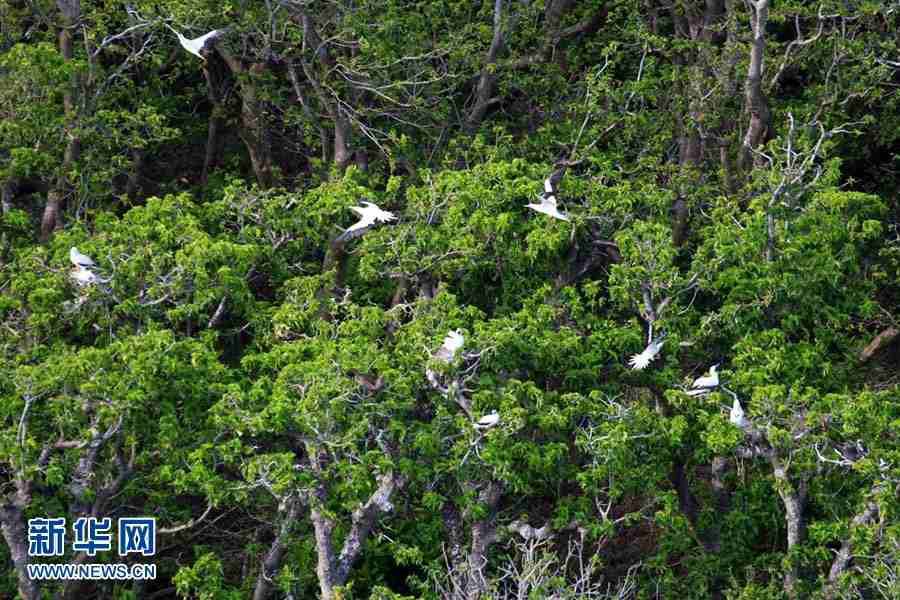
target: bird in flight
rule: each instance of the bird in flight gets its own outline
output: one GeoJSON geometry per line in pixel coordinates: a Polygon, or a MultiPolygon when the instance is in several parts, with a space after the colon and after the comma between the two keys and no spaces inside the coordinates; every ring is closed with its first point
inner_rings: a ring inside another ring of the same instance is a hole
{"type": "Polygon", "coordinates": [[[480,418],[474,425],[476,429],[488,429],[498,424],[500,420],[500,417],[496,410],[480,418]]]}
{"type": "Polygon", "coordinates": [[[651,340],[642,352],[634,355],[629,359],[628,364],[635,370],[641,370],[645,368],[654,360],[658,357],[665,340],[665,333],[651,340]]]}
{"type": "Polygon", "coordinates": [[[347,239],[355,237],[355,233],[370,227],[377,222],[387,222],[396,220],[396,216],[391,212],[382,210],[378,206],[371,202],[365,201],[360,201],[361,206],[351,207],[349,208],[360,216],[360,220],[344,231],[341,237],[347,239]]]}
{"type": "Polygon", "coordinates": [[[199,37],[192,39],[187,38],[166,23],[166,25],[171,31],[176,34],[181,45],[184,49],[198,57],[202,60],[206,60],[206,57],[201,53],[208,50],[208,46],[215,42],[218,37],[226,33],[228,29],[213,30],[199,37]]]}
{"type": "Polygon", "coordinates": [[[746,417],[743,409],[737,397],[734,397],[729,419],[731,423],[743,430],[748,429],[751,425],[749,421],[746,417]]]}
{"type": "Polygon", "coordinates": [[[719,383],[719,375],[717,371],[719,364],[715,364],[710,367],[708,374],[695,379],[692,385],[692,389],[687,392],[688,395],[693,396],[698,396],[706,394],[718,387],[719,383]]]}
{"type": "Polygon", "coordinates": [[[569,221],[569,217],[564,213],[558,210],[557,205],[557,201],[552,183],[549,176],[544,181],[544,192],[539,195],[540,203],[538,204],[530,203],[525,206],[533,210],[560,220],[569,221]]]}

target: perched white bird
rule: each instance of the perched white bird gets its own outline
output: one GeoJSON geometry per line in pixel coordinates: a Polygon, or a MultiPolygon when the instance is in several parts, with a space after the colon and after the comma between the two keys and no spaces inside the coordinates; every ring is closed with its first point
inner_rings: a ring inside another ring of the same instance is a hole
{"type": "MultiPolygon", "coordinates": [[[[459,349],[464,345],[464,338],[462,334],[459,330],[451,330],[446,336],[440,348],[433,354],[433,358],[441,361],[445,363],[451,363],[459,349]]],[[[440,375],[431,369],[426,368],[426,377],[433,387],[446,394],[449,389],[442,384],[440,375]]]]}
{"type": "Polygon", "coordinates": [[[99,277],[89,269],[79,265],[75,265],[77,266],[72,270],[71,277],[76,284],[80,287],[88,286],[97,282],[99,277]]]}
{"type": "Polygon", "coordinates": [[[205,56],[201,53],[207,49],[207,46],[217,38],[228,31],[224,29],[211,31],[197,38],[193,39],[187,38],[166,23],[167,27],[176,34],[181,45],[184,49],[205,61],[205,56]]]}
{"type": "Polygon", "coordinates": [[[719,385],[719,376],[717,370],[720,364],[711,365],[708,375],[703,376],[695,379],[691,387],[694,388],[686,393],[691,396],[699,396],[708,393],[714,389],[719,385]]]}
{"type": "Polygon", "coordinates": [[[737,397],[735,397],[733,403],[730,413],[730,417],[729,419],[731,423],[744,430],[748,429],[751,425],[749,421],[746,417],[743,409],[737,397]]]}
{"type": "Polygon", "coordinates": [[[474,425],[476,429],[488,429],[498,424],[500,420],[500,417],[496,410],[480,418],[474,425]]]}
{"type": "Polygon", "coordinates": [[[665,340],[663,334],[651,341],[641,353],[633,355],[628,362],[632,369],[641,370],[645,368],[654,360],[658,357],[665,340]]]}
{"type": "Polygon", "coordinates": [[[378,222],[387,222],[396,220],[396,216],[391,212],[382,210],[378,206],[371,202],[365,201],[361,201],[359,207],[350,207],[350,209],[360,215],[360,220],[344,231],[345,235],[371,226],[378,222]]]}
{"type": "Polygon", "coordinates": [[[457,351],[464,345],[464,337],[459,330],[451,330],[445,338],[441,347],[435,352],[435,358],[439,359],[445,362],[451,362],[455,356],[457,351]]]}
{"type": "Polygon", "coordinates": [[[70,262],[77,267],[89,268],[95,266],[96,266],[93,260],[89,257],[79,252],[76,247],[71,247],[69,255],[70,262]]]}

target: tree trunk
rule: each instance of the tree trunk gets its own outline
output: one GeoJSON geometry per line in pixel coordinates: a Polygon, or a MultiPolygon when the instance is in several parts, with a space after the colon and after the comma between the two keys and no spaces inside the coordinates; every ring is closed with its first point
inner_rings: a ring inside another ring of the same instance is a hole
{"type": "Polygon", "coordinates": [[[219,148],[219,134],[222,124],[222,116],[221,97],[217,83],[212,76],[209,65],[205,65],[203,69],[204,75],[207,82],[207,95],[212,107],[208,122],[208,132],[204,158],[204,163],[201,178],[201,184],[206,185],[210,171],[217,163],[219,148]]]}
{"type": "MultiPolygon", "coordinates": [[[[67,174],[80,155],[80,140],[73,130],[76,123],[75,91],[79,75],[73,73],[71,82],[63,91],[63,100],[66,116],[66,130],[68,139],[60,174],[48,195],[41,222],[41,240],[46,241],[61,224],[61,212],[66,197],[71,189],[67,174]]],[[[66,62],[72,62],[74,55],[73,31],[80,15],[80,4],[76,1],[70,4],[59,2],[62,15],[62,26],[58,35],[58,43],[60,52],[66,62]]]]}
{"type": "MultiPolygon", "coordinates": [[[[482,123],[490,107],[499,100],[494,96],[497,86],[498,74],[501,69],[520,69],[543,63],[552,59],[557,46],[562,40],[581,35],[589,35],[599,30],[607,18],[608,10],[605,3],[601,4],[593,14],[585,20],[567,28],[561,28],[560,24],[565,13],[573,4],[572,0],[547,0],[544,5],[544,18],[542,26],[544,33],[540,47],[536,52],[521,56],[504,64],[498,62],[499,55],[505,44],[503,27],[504,23],[504,11],[503,0],[494,0],[493,17],[493,35],[476,86],[474,102],[464,120],[464,129],[469,133],[474,133],[482,123]]],[[[517,14],[512,13],[506,19],[507,29],[512,31],[517,14]]],[[[559,52],[559,61],[561,69],[566,70],[565,53],[559,52]]]]}
{"type": "Polygon", "coordinates": [[[65,178],[61,176],[53,188],[49,193],[44,209],[41,222],[41,241],[47,241],[51,237],[53,233],[61,224],[59,214],[63,204],[64,191],[59,188],[65,187],[65,178]]]}
{"type": "Polygon", "coordinates": [[[258,93],[255,83],[249,82],[242,82],[242,119],[241,136],[248,150],[256,179],[261,188],[266,189],[274,186],[274,176],[272,170],[271,138],[267,127],[262,103],[258,98],[258,93]]]}
{"type": "Polygon", "coordinates": [[[253,595],[253,600],[267,600],[274,589],[274,578],[281,564],[289,539],[292,528],[297,518],[300,506],[299,499],[288,499],[286,510],[281,510],[281,524],[268,552],[262,562],[253,595]]]}
{"type": "Polygon", "coordinates": [[[731,504],[731,495],[725,484],[724,478],[728,470],[728,462],[726,458],[721,456],[717,456],[712,459],[711,470],[711,483],[713,492],[714,510],[719,517],[714,520],[712,525],[704,536],[704,546],[707,552],[715,554],[721,550],[721,518],[729,511],[731,504]]]}
{"type": "Polygon", "coordinates": [[[503,11],[503,0],[495,0],[493,18],[493,37],[476,87],[474,104],[465,121],[465,128],[470,134],[477,130],[484,118],[491,103],[496,87],[497,76],[496,71],[496,64],[498,55],[503,45],[503,33],[502,29],[503,11]]]}
{"type": "Polygon", "coordinates": [[[311,109],[301,86],[300,80],[294,65],[289,63],[288,66],[288,72],[295,94],[296,100],[301,106],[306,116],[311,123],[315,125],[319,133],[322,153],[322,159],[323,163],[328,163],[331,144],[331,140],[325,128],[320,121],[314,114],[311,109]]]}
{"type": "Polygon", "coordinates": [[[791,563],[784,577],[784,587],[785,591],[790,598],[796,598],[798,593],[797,587],[798,577],[798,570],[793,558],[790,555],[795,547],[802,542],[803,534],[803,508],[802,503],[798,497],[794,494],[785,494],[782,498],[784,502],[786,513],[785,517],[787,530],[787,547],[789,558],[791,563]]]}
{"type": "Polygon", "coordinates": [[[695,528],[698,520],[698,507],[697,502],[690,488],[689,480],[685,471],[685,466],[680,457],[675,457],[669,477],[672,484],[676,491],[679,502],[679,508],[688,520],[692,528],[695,528]]]}
{"type": "Polygon", "coordinates": [[[265,116],[264,103],[258,96],[257,81],[266,68],[265,63],[253,63],[248,67],[225,48],[217,44],[216,49],[232,73],[239,81],[242,102],[240,136],[247,148],[258,184],[265,190],[275,185],[272,160],[271,138],[265,116]]]}
{"type": "Polygon", "coordinates": [[[209,173],[217,163],[218,153],[219,133],[221,121],[216,114],[216,108],[210,116],[208,122],[208,133],[205,151],[204,162],[201,178],[201,182],[204,186],[208,181],[209,173]]]}
{"type": "Polygon", "coordinates": [[[24,600],[40,600],[40,590],[37,582],[30,579],[27,573],[27,565],[29,564],[27,527],[23,507],[15,501],[4,506],[0,506],[0,530],[9,550],[18,581],[18,592],[24,600]]]}
{"type": "MultiPolygon", "coordinates": [[[[312,66],[302,57],[299,62],[306,78],[311,85],[319,102],[328,114],[333,124],[333,160],[339,171],[343,171],[353,159],[354,155],[350,145],[352,130],[351,123],[337,99],[333,99],[314,72],[312,66]]],[[[294,21],[303,29],[304,41],[304,47],[317,48],[316,57],[321,67],[327,71],[333,68],[335,62],[329,51],[328,44],[323,41],[316,30],[315,21],[303,10],[296,12],[293,17],[294,21]]],[[[297,97],[302,103],[303,97],[296,75],[291,72],[292,80],[297,97]]],[[[328,138],[324,127],[320,127],[320,136],[324,144],[328,138]]]]}
{"type": "Polygon", "coordinates": [[[348,119],[344,115],[341,108],[337,106],[334,111],[334,162],[340,171],[344,171],[353,159],[353,153],[350,148],[350,139],[351,131],[348,119]]]}
{"type": "Polygon", "coordinates": [[[140,188],[141,174],[143,169],[145,153],[143,149],[135,148],[132,152],[133,159],[132,168],[127,181],[125,193],[129,200],[135,201],[140,188]]]}
{"type": "MultiPolygon", "coordinates": [[[[693,179],[698,174],[691,170],[699,167],[703,154],[702,140],[697,129],[698,115],[696,110],[690,109],[684,114],[677,117],[679,159],[679,166],[693,179]]],[[[707,40],[711,36],[706,27],[713,22],[715,15],[710,11],[718,5],[712,2],[706,13],[683,15],[673,6],[672,16],[676,34],[686,39],[697,40],[707,40]]],[[[671,209],[672,242],[675,247],[681,247],[687,238],[688,220],[689,212],[687,200],[693,186],[691,182],[681,182],[671,209]]],[[[697,68],[698,63],[702,62],[702,57],[682,53],[675,56],[675,63],[685,68],[690,67],[697,68]]],[[[686,96],[689,106],[694,105],[693,90],[690,85],[679,90],[681,96],[686,96]]]]}
{"type": "Polygon", "coordinates": [[[331,538],[333,530],[333,524],[320,509],[314,507],[311,511],[311,518],[314,528],[317,553],[317,566],[316,571],[319,583],[322,600],[333,600],[334,596],[335,580],[334,550],[331,538]]]}
{"type": "Polygon", "coordinates": [[[739,167],[744,173],[748,172],[753,164],[753,152],[767,137],[770,125],[770,112],[767,100],[762,89],[762,80],[764,68],[765,30],[768,17],[769,0],[752,0],[750,4],[751,16],[751,26],[753,38],[745,88],[745,96],[746,108],[749,114],[749,123],[744,138],[741,151],[739,167]]]}
{"type": "Polygon", "coordinates": [[[369,159],[368,154],[365,149],[361,148],[355,150],[354,155],[355,163],[358,169],[362,172],[367,172],[369,167],[369,159]]]}
{"type": "Polygon", "coordinates": [[[776,487],[785,507],[785,522],[787,534],[787,558],[788,566],[783,578],[783,587],[787,596],[792,599],[797,598],[799,593],[798,586],[799,577],[794,550],[803,541],[805,532],[804,521],[804,508],[806,496],[806,485],[804,481],[797,487],[791,482],[786,468],[780,456],[774,453],[770,459],[773,467],[773,472],[776,482],[776,487]]]}
{"type": "Polygon", "coordinates": [[[502,485],[492,480],[479,494],[479,502],[487,506],[487,516],[473,523],[471,527],[471,541],[465,569],[465,594],[466,600],[481,600],[485,595],[487,591],[484,569],[487,565],[490,546],[496,541],[496,524],[494,520],[502,494],[502,485]]]}
{"type": "Polygon", "coordinates": [[[863,508],[851,521],[851,527],[846,538],[842,542],[830,569],[825,590],[825,600],[832,600],[835,596],[841,577],[849,565],[852,557],[853,547],[852,537],[854,528],[867,525],[879,515],[879,505],[873,500],[866,502],[863,508]]]}
{"type": "MultiPolygon", "coordinates": [[[[379,516],[390,513],[394,508],[390,498],[405,486],[407,478],[392,471],[387,471],[378,476],[378,486],[365,502],[361,504],[353,511],[349,529],[342,544],[340,554],[336,553],[333,538],[335,523],[327,514],[324,508],[327,501],[328,490],[321,481],[317,484],[310,501],[310,516],[313,524],[317,553],[317,572],[322,600],[334,600],[336,596],[335,590],[347,582],[352,567],[362,552],[363,547],[379,516]]],[[[312,444],[307,444],[307,452],[311,469],[317,476],[321,476],[324,458],[312,444]]]]}
{"type": "Polygon", "coordinates": [[[775,218],[773,213],[774,207],[774,203],[770,201],[766,216],[766,223],[767,239],[765,251],[765,258],[766,262],[772,262],[775,260],[776,248],[776,235],[777,235],[775,218]]]}
{"type": "Polygon", "coordinates": [[[5,215],[12,210],[12,203],[15,196],[16,184],[15,180],[6,180],[0,188],[0,215],[5,215]]]}

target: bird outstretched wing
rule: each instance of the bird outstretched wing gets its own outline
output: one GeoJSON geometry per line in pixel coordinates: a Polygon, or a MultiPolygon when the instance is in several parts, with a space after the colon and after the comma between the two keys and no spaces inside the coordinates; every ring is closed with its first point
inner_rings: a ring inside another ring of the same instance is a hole
{"type": "Polygon", "coordinates": [[[391,212],[381,210],[378,206],[369,201],[361,200],[359,205],[348,208],[360,216],[359,220],[338,237],[338,241],[347,241],[361,235],[377,222],[385,222],[397,219],[391,212]]]}
{"type": "Polygon", "coordinates": [[[658,357],[665,340],[663,334],[650,342],[642,352],[634,355],[629,359],[628,363],[634,370],[641,370],[645,368],[654,360],[658,357]]]}
{"type": "Polygon", "coordinates": [[[636,370],[642,370],[648,366],[652,359],[646,350],[638,354],[633,355],[628,362],[629,366],[636,370]]]}
{"type": "Polygon", "coordinates": [[[714,388],[699,388],[697,389],[692,389],[686,392],[687,395],[693,397],[702,396],[707,394],[711,392],[714,388]]]}
{"type": "Polygon", "coordinates": [[[361,232],[369,227],[374,224],[374,219],[368,216],[363,216],[362,218],[345,230],[345,234],[359,231],[361,232]]]}
{"type": "Polygon", "coordinates": [[[227,33],[228,29],[218,29],[209,32],[193,40],[197,45],[199,49],[204,50],[213,42],[219,37],[227,33]]]}

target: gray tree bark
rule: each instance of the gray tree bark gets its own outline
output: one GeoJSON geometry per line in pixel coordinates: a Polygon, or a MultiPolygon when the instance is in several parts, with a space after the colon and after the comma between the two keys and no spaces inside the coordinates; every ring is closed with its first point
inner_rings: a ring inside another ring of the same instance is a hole
{"type": "MultiPolygon", "coordinates": [[[[393,512],[392,497],[404,488],[406,481],[405,477],[390,470],[378,476],[378,486],[368,499],[354,510],[351,517],[349,531],[344,539],[339,552],[335,548],[333,537],[336,522],[325,509],[328,491],[324,483],[318,483],[310,499],[310,516],[313,524],[317,553],[317,572],[322,600],[335,600],[337,589],[347,582],[352,567],[361,554],[363,547],[379,517],[393,512]]],[[[313,473],[321,476],[326,458],[312,445],[308,443],[307,452],[313,473]]]]}
{"type": "Polygon", "coordinates": [[[263,560],[259,572],[254,589],[253,600],[267,600],[274,590],[274,578],[281,565],[290,537],[293,527],[296,522],[302,502],[297,498],[289,498],[279,510],[280,524],[277,534],[263,560]]]}
{"type": "Polygon", "coordinates": [[[754,163],[753,152],[767,137],[771,123],[771,115],[767,100],[762,87],[762,79],[764,71],[765,37],[765,30],[768,18],[769,0],[751,0],[749,4],[751,11],[751,17],[750,22],[752,34],[752,44],[745,88],[745,97],[746,109],[749,114],[749,124],[743,140],[739,164],[740,169],[744,172],[748,172],[754,163]]]}
{"type": "MultiPolygon", "coordinates": [[[[67,174],[80,156],[80,138],[74,131],[77,119],[77,111],[75,93],[78,86],[78,74],[74,73],[70,84],[63,90],[63,101],[66,117],[66,132],[67,142],[60,174],[48,194],[41,222],[41,239],[46,242],[61,224],[61,211],[70,189],[70,185],[67,174]]],[[[58,47],[65,62],[71,62],[74,57],[74,40],[73,33],[81,17],[80,0],[57,0],[57,5],[62,19],[58,36],[58,47]]]]}

